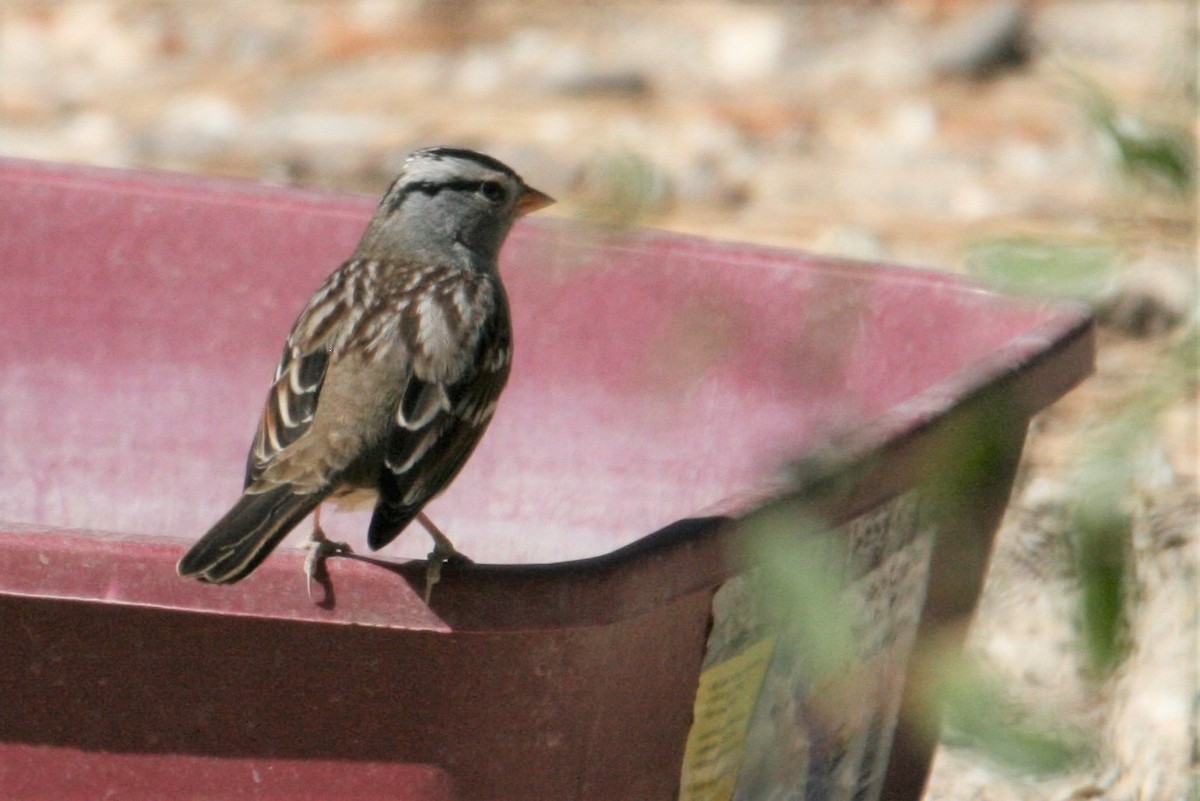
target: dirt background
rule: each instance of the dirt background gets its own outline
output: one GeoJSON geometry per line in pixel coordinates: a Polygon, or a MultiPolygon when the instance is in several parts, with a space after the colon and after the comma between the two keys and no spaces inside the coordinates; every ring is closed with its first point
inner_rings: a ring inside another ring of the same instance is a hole
{"type": "Polygon", "coordinates": [[[1196,799],[1197,790],[1197,509],[1195,339],[1196,317],[1195,184],[1173,185],[1171,158],[1155,158],[1154,143],[1178,144],[1195,169],[1196,9],[1184,0],[903,0],[868,2],[535,2],[128,0],[97,2],[0,0],[0,155],[228,175],[378,194],[410,149],[439,142],[475,146],[510,162],[534,184],[563,199],[557,212],[956,271],[1056,255],[1098,263],[1088,287],[1065,287],[1095,305],[1101,324],[1098,375],[1037,420],[972,636],[972,648],[1026,703],[1086,732],[1097,756],[1063,774],[1040,777],[1007,769],[950,735],[936,758],[928,799],[1196,799]],[[1078,566],[1071,529],[1078,488],[1095,471],[1124,471],[1116,504],[1130,521],[1129,655],[1114,676],[1097,677],[1079,649],[1078,566]],[[1124,424],[1138,436],[1112,436],[1124,424]]]}

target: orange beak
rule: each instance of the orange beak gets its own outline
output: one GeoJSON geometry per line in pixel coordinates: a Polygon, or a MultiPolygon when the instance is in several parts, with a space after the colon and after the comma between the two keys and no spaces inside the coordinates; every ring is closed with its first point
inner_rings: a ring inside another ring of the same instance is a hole
{"type": "Polygon", "coordinates": [[[536,211],[546,207],[554,203],[554,199],[542,192],[531,187],[526,186],[515,206],[517,216],[522,216],[536,211]]]}

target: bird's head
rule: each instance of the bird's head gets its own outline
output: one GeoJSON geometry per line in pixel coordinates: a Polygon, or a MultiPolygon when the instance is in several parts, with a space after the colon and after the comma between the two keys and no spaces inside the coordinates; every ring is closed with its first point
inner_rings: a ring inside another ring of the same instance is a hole
{"type": "Polygon", "coordinates": [[[359,248],[361,255],[387,255],[398,252],[414,255],[441,253],[452,247],[466,248],[476,257],[493,261],[516,218],[549,205],[554,201],[545,194],[528,186],[512,169],[492,157],[466,149],[446,147],[432,147],[416,151],[408,157],[398,177],[383,197],[359,248]]]}

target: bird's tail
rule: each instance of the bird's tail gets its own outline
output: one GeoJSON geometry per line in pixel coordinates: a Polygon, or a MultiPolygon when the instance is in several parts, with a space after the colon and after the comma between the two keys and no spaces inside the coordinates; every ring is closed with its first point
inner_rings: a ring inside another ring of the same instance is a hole
{"type": "Polygon", "coordinates": [[[324,499],[324,493],[297,494],[286,484],[260,493],[246,493],[180,560],[176,569],[181,576],[194,577],[206,582],[221,584],[235,582],[250,574],[269,554],[288,533],[324,499]]]}

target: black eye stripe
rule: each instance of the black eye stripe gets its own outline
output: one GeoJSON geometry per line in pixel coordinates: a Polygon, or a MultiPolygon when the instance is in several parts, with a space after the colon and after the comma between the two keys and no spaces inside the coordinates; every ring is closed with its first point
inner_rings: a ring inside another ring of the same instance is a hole
{"type": "Polygon", "coordinates": [[[465,180],[461,179],[436,182],[432,181],[417,181],[405,184],[385,198],[383,202],[389,212],[394,212],[408,195],[415,192],[419,192],[432,197],[445,190],[455,191],[482,192],[489,200],[496,201],[503,199],[505,192],[503,186],[494,181],[465,180]],[[489,191],[489,187],[496,188],[489,191]]]}
{"type": "Polygon", "coordinates": [[[475,180],[450,180],[441,182],[423,181],[415,182],[405,186],[405,191],[418,191],[431,196],[435,195],[444,190],[459,191],[477,191],[480,187],[482,182],[475,180]]]}

